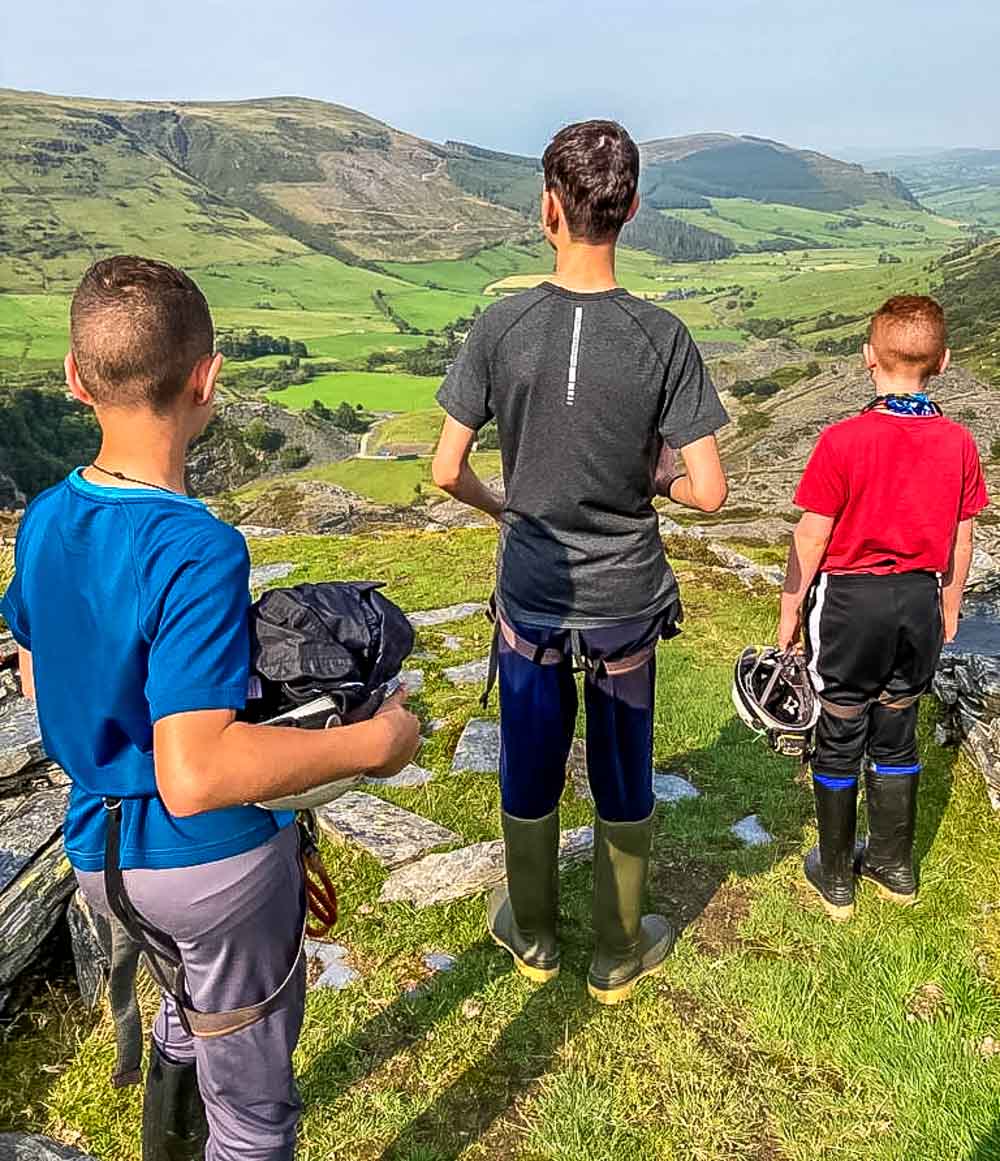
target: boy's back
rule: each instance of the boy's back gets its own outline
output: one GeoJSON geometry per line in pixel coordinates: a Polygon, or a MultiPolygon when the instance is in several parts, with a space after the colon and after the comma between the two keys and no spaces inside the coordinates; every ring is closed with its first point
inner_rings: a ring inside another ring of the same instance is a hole
{"type": "Polygon", "coordinates": [[[908,416],[873,410],[833,425],[822,434],[794,498],[798,507],[836,519],[822,566],[824,572],[902,573],[912,571],[947,572],[957,525],[977,513],[982,506],[978,448],[970,431],[944,416],[908,416]]]}
{"type": "Polygon", "coordinates": [[[77,472],[32,503],[18,539],[16,579],[3,608],[20,639],[29,642],[36,675],[36,695],[46,751],[71,774],[74,786],[65,829],[66,852],[78,870],[98,870],[104,865],[105,795],[123,798],[123,867],[183,867],[244,852],[266,842],[287,819],[252,808],[233,807],[180,819],[169,815],[157,793],[153,754],[153,721],[179,712],[243,706],[250,655],[247,628],[249,562],[243,537],[211,515],[201,502],[182,495],[149,489],[95,486],[77,472]]]}
{"type": "Polygon", "coordinates": [[[661,441],[677,448],[714,433],[727,419],[690,335],[675,316],[620,289],[581,294],[548,282],[490,308],[475,326],[438,397],[447,411],[467,427],[479,430],[490,418],[497,418],[507,492],[499,570],[499,596],[509,618],[557,626],[590,627],[654,615],[675,595],[676,585],[664,558],[652,502],[654,471],[661,441]]]}

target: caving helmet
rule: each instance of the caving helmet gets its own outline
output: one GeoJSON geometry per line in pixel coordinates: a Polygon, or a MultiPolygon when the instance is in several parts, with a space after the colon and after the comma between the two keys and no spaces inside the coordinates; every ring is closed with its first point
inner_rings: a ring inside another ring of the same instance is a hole
{"type": "Polygon", "coordinates": [[[806,761],[811,754],[813,731],[820,714],[820,704],[811,682],[805,659],[800,653],[780,651],[773,647],[761,649],[747,647],[736,662],[732,690],[733,703],[742,721],[753,731],[766,739],[771,747],[780,754],[806,761]]]}

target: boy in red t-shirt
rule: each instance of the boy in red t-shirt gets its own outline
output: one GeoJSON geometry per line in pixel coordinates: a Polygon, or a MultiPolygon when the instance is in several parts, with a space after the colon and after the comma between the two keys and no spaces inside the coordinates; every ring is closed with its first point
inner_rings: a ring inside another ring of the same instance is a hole
{"type": "Polygon", "coordinates": [[[787,650],[800,639],[805,604],[806,654],[823,709],[817,728],[813,772],[820,844],[805,858],[804,873],[834,919],[849,919],[853,913],[856,872],[874,882],[882,897],[906,905],[917,897],[912,857],[920,767],[916,738],[918,700],[930,686],[943,643],[954,639],[972,554],[974,517],[989,504],[976,442],[968,429],[946,418],[924,393],[931,378],[945,371],[950,361],[944,315],[939,305],[928,297],[902,296],[890,299],[874,316],[864,358],[879,397],[861,414],[833,425],[822,433],[794,498],[805,511],[794,536],[782,600],[779,646],[787,650]],[[865,764],[869,835],[862,854],[855,853],[858,775],[865,764]]]}

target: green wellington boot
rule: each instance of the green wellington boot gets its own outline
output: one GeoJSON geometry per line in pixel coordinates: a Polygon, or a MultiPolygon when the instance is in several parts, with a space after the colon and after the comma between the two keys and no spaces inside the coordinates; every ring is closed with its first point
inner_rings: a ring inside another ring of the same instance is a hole
{"type": "Polygon", "coordinates": [[[195,1064],[180,1064],[172,1062],[162,1054],[156,1044],[152,1042],[150,1062],[147,1071],[143,1107],[142,1134],[142,1161],[202,1161],[208,1138],[208,1124],[198,1084],[195,1064]]]}
{"type": "Polygon", "coordinates": [[[855,896],[855,860],[858,853],[855,845],[857,814],[857,787],[833,789],[814,779],[814,786],[819,842],[807,855],[803,867],[806,879],[817,892],[829,916],[840,923],[849,920],[854,916],[855,896]]]}
{"type": "Polygon", "coordinates": [[[640,979],[661,969],[674,944],[676,935],[669,922],[660,915],[642,915],[641,906],[647,875],[654,817],[652,813],[643,821],[610,823],[597,816],[595,822],[593,905],[595,948],[588,978],[588,990],[594,999],[605,1005],[616,1004],[628,998],[640,979]]]}
{"type": "Polygon", "coordinates": [[[504,837],[507,884],[494,890],[488,905],[488,929],[495,942],[512,954],[518,972],[536,983],[546,983],[558,976],[560,963],[557,932],[558,914],[558,856],[560,836],[558,808],[540,820],[523,820],[501,812],[504,837]]]}
{"type": "Polygon", "coordinates": [[[874,883],[880,896],[885,900],[904,906],[911,906],[916,901],[917,885],[913,867],[913,851],[919,783],[919,773],[888,774],[869,769],[866,773],[866,795],[869,820],[869,837],[860,862],[860,873],[863,878],[874,883]]]}

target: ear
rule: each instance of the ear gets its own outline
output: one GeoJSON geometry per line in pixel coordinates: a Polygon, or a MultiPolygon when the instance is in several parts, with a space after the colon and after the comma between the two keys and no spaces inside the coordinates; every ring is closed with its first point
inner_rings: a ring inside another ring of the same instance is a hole
{"type": "Polygon", "coordinates": [[[91,408],[95,407],[95,402],[82,383],[74,354],[71,349],[65,357],[64,364],[66,383],[72,396],[79,402],[91,408]]]}
{"type": "Polygon", "coordinates": [[[637,191],[633,200],[625,220],[625,223],[630,222],[636,215],[640,207],[640,197],[637,191]]]}
{"type": "Polygon", "coordinates": [[[554,192],[548,189],[543,189],[541,204],[541,216],[543,230],[550,236],[558,235],[562,213],[558,197],[554,192]]]}
{"type": "Polygon", "coordinates": [[[193,395],[196,406],[203,407],[211,405],[214,400],[217,382],[223,363],[223,356],[220,352],[212,356],[205,356],[196,363],[189,381],[189,385],[193,390],[193,395]]]}
{"type": "Polygon", "coordinates": [[[947,347],[942,357],[939,369],[937,373],[939,374],[943,374],[947,371],[951,364],[952,358],[952,353],[950,348],[947,347]]]}
{"type": "Polygon", "coordinates": [[[862,352],[865,365],[869,371],[874,371],[878,365],[878,360],[871,343],[867,341],[863,347],[862,352]]]}

